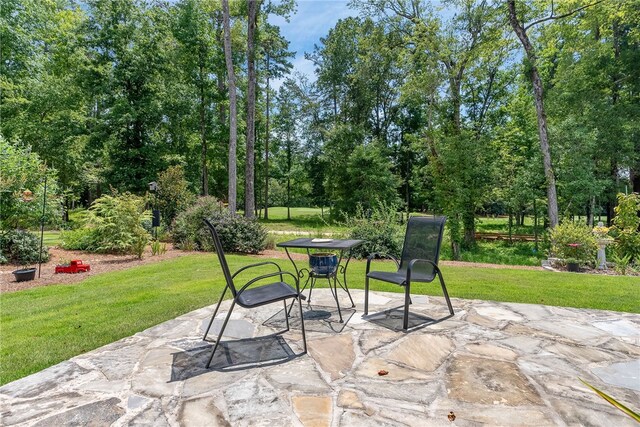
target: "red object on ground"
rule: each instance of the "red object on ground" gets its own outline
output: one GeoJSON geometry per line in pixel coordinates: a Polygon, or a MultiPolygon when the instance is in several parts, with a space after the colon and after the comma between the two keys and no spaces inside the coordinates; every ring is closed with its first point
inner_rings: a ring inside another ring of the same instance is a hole
{"type": "Polygon", "coordinates": [[[69,265],[57,265],[55,268],[55,273],[74,273],[85,272],[90,271],[90,264],[85,264],[80,260],[72,260],[69,265]]]}

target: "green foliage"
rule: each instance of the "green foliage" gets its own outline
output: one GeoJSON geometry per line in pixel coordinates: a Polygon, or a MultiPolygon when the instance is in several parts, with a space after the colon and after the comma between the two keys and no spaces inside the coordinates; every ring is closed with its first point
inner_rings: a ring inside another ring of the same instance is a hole
{"type": "Polygon", "coordinates": [[[0,135],[0,230],[8,230],[16,228],[27,228],[37,226],[42,216],[44,189],[44,178],[47,177],[47,204],[45,214],[45,219],[47,223],[59,221],[61,217],[61,208],[55,170],[48,169],[37,154],[28,147],[23,147],[18,144],[9,143],[0,135]]]}
{"type": "MultiPolygon", "coordinates": [[[[0,254],[8,261],[16,264],[25,265],[38,262],[38,254],[40,246],[40,239],[34,234],[22,229],[16,229],[0,235],[0,254]]],[[[46,263],[49,260],[50,256],[47,246],[43,246],[41,260],[46,263]]]]}
{"type": "Polygon", "coordinates": [[[167,252],[167,247],[166,243],[163,243],[157,240],[154,240],[151,244],[151,250],[152,256],[161,255],[162,255],[167,252]]]}
{"type": "Polygon", "coordinates": [[[632,410],[621,403],[607,394],[583,380],[579,378],[581,382],[587,386],[606,401],[630,417],[637,422],[640,423],[640,413],[632,410]]]}
{"type": "Polygon", "coordinates": [[[149,239],[149,235],[142,225],[143,221],[149,220],[149,212],[144,210],[145,204],[144,199],[129,193],[119,194],[114,193],[113,195],[106,195],[94,201],[89,211],[88,224],[92,229],[94,250],[98,252],[130,254],[135,254],[141,257],[140,247],[144,248],[149,239]]]}
{"type": "Polygon", "coordinates": [[[591,229],[588,226],[566,221],[553,228],[550,232],[551,252],[557,257],[562,258],[569,262],[585,263],[595,260],[595,256],[597,249],[596,241],[591,229]]]}
{"type": "Polygon", "coordinates": [[[174,245],[178,248],[187,250],[214,251],[214,245],[209,231],[203,221],[204,217],[209,219],[216,228],[224,250],[229,252],[252,253],[257,253],[264,249],[267,233],[263,226],[255,220],[240,216],[230,214],[215,197],[200,197],[195,204],[190,208],[178,215],[174,223],[172,234],[174,245]]]}
{"type": "Polygon", "coordinates": [[[403,236],[404,229],[398,222],[398,205],[390,204],[383,202],[376,202],[372,209],[365,210],[361,204],[357,204],[355,215],[346,217],[346,226],[350,228],[349,234],[349,238],[365,240],[365,243],[353,249],[352,254],[358,258],[363,258],[372,253],[379,253],[392,255],[398,258],[402,250],[403,236]]]}
{"type": "Polygon", "coordinates": [[[627,195],[620,193],[617,195],[618,203],[614,210],[616,215],[613,220],[614,228],[612,232],[616,239],[615,248],[622,258],[628,256],[630,262],[640,259],[640,218],[638,214],[640,211],[640,194],[634,193],[627,195]]]}
{"type": "Polygon", "coordinates": [[[61,241],[60,246],[64,249],[68,250],[91,251],[93,246],[93,236],[92,229],[84,227],[80,227],[72,230],[62,230],[60,237],[61,241]]]}
{"type": "Polygon", "coordinates": [[[168,227],[170,227],[175,217],[193,203],[195,196],[189,189],[189,184],[185,177],[182,166],[171,166],[161,173],[158,178],[157,202],[161,215],[162,222],[168,227]]]}
{"type": "Polygon", "coordinates": [[[615,249],[612,254],[611,258],[615,265],[615,271],[622,275],[626,275],[631,265],[631,254],[625,254],[621,253],[615,249]]]}
{"type": "Polygon", "coordinates": [[[94,201],[88,212],[84,228],[62,232],[62,247],[71,250],[85,250],[95,252],[122,254],[134,254],[141,258],[149,238],[149,234],[143,226],[144,222],[149,220],[150,216],[149,212],[144,209],[145,202],[143,198],[126,193],[122,194],[115,193],[111,195],[106,195],[94,201]]]}

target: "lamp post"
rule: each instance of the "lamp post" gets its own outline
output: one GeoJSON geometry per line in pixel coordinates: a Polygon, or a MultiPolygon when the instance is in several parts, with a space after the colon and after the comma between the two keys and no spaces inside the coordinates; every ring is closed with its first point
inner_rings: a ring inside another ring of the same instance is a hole
{"type": "Polygon", "coordinates": [[[157,182],[154,181],[149,183],[149,190],[154,193],[154,207],[152,211],[153,213],[152,222],[152,226],[154,229],[154,238],[157,242],[157,228],[160,224],[160,213],[157,207],[157,196],[158,186],[157,182]]]}
{"type": "Polygon", "coordinates": [[[40,230],[41,234],[40,239],[40,244],[38,256],[38,277],[39,279],[41,274],[41,270],[43,243],[43,237],[45,217],[46,205],[47,183],[47,176],[45,171],[44,183],[43,202],[42,215],[40,221],[40,230]]]}

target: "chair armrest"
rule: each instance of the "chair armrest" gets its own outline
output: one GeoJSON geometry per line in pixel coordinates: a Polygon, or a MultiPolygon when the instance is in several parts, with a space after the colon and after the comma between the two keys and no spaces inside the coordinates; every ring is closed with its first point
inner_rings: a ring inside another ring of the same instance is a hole
{"type": "Polygon", "coordinates": [[[264,279],[272,277],[279,276],[282,278],[283,275],[287,275],[292,277],[295,281],[297,294],[300,295],[299,284],[297,276],[289,272],[285,271],[276,272],[267,274],[259,276],[253,279],[248,282],[237,292],[236,296],[240,295],[241,293],[253,284],[264,279]]]}
{"type": "Polygon", "coordinates": [[[232,279],[234,278],[240,273],[248,269],[256,267],[265,265],[272,264],[276,266],[280,272],[282,271],[279,265],[276,263],[272,261],[264,261],[266,262],[262,262],[248,265],[241,268],[234,273],[231,277],[232,279]]]}
{"type": "Polygon", "coordinates": [[[413,266],[418,263],[426,263],[432,265],[434,269],[434,272],[439,275],[441,274],[440,270],[437,264],[430,260],[424,259],[412,259],[409,263],[407,270],[407,281],[409,281],[411,276],[411,273],[413,269],[413,266]]]}
{"type": "Polygon", "coordinates": [[[366,274],[368,274],[370,270],[370,265],[372,260],[378,258],[387,258],[392,259],[395,263],[397,268],[399,268],[400,264],[398,259],[393,256],[389,254],[379,253],[372,253],[367,257],[366,274]]]}

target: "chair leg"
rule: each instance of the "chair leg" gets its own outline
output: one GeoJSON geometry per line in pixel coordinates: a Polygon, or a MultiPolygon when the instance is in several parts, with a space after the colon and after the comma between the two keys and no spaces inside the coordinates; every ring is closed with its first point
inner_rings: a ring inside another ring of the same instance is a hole
{"type": "Polygon", "coordinates": [[[286,300],[283,300],[284,308],[284,313],[286,321],[286,328],[285,332],[290,330],[289,319],[289,315],[287,312],[287,304],[286,300]]]}
{"type": "Polygon", "coordinates": [[[306,337],[304,321],[303,315],[302,304],[302,300],[298,295],[298,300],[300,313],[301,323],[302,336],[303,340],[303,354],[307,354],[307,348],[306,337]]]}
{"type": "Polygon", "coordinates": [[[234,299],[227,315],[222,326],[215,344],[210,357],[207,363],[206,368],[208,369],[210,366],[211,362],[218,347],[223,334],[229,320],[232,312],[235,305],[235,299],[234,299]]]}
{"type": "Polygon", "coordinates": [[[404,306],[403,323],[403,327],[404,331],[407,331],[408,327],[409,308],[410,300],[411,300],[410,295],[410,282],[407,282],[405,286],[405,302],[404,306]]]}
{"type": "Polygon", "coordinates": [[[310,289],[308,298],[307,299],[307,303],[310,304],[311,302],[311,300],[312,292],[316,283],[316,279],[313,275],[311,278],[311,280],[310,289]]]}
{"type": "Polygon", "coordinates": [[[203,340],[206,340],[206,338],[214,320],[216,315],[223,300],[225,295],[228,288],[228,285],[226,285],[220,298],[217,304],[213,314],[209,323],[206,331],[203,337],[203,340]]]}
{"type": "Polygon", "coordinates": [[[364,306],[364,315],[367,315],[368,313],[368,303],[369,283],[369,277],[367,276],[365,276],[365,287],[364,306]]]}
{"type": "Polygon", "coordinates": [[[440,271],[438,274],[441,285],[446,302],[447,303],[450,314],[453,315],[454,311],[447,291],[444,280],[440,271]]]}

